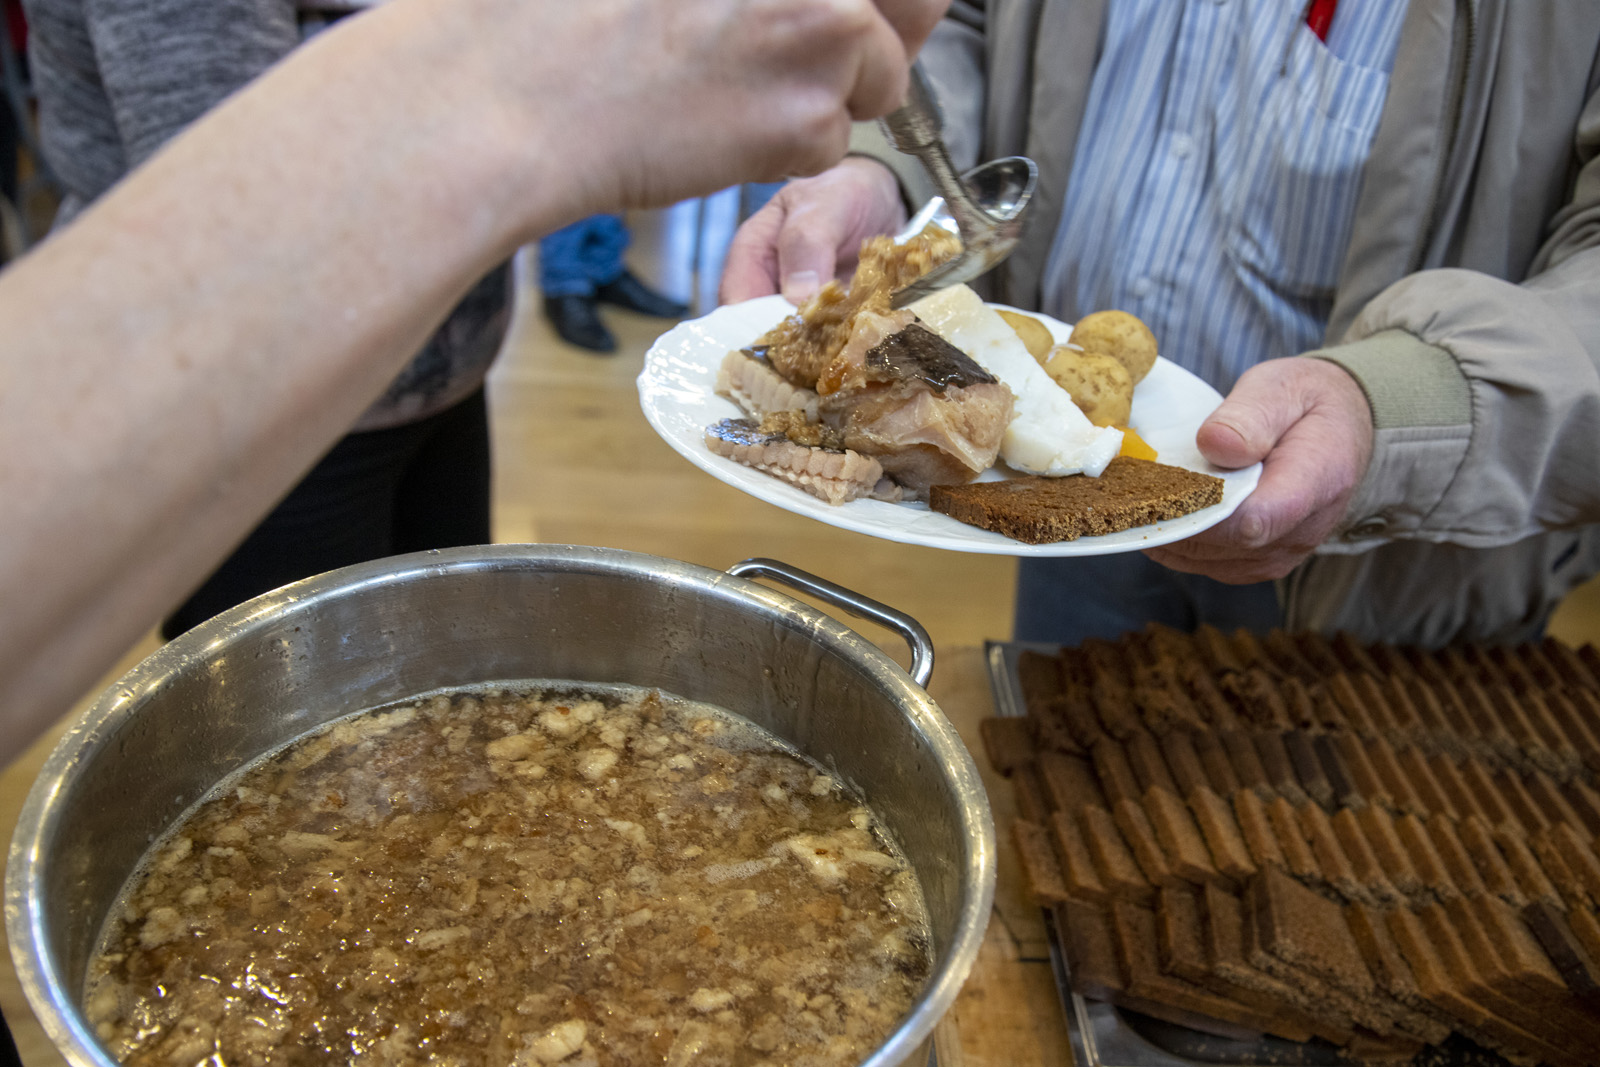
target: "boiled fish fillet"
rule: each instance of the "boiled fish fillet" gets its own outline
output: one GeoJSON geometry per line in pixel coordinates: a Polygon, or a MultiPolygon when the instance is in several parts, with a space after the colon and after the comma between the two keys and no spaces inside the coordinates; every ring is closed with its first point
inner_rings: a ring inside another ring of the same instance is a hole
{"type": "Polygon", "coordinates": [[[889,332],[889,323],[869,312],[858,314],[856,329],[834,366],[833,389],[820,395],[820,420],[840,434],[846,447],[877,458],[887,474],[915,497],[924,497],[932,484],[963,484],[994,464],[1012,409],[1012,392],[955,347],[915,322],[889,332]]]}
{"type": "Polygon", "coordinates": [[[894,498],[892,487],[882,484],[884,473],[878,461],[855,452],[804,446],[789,440],[784,434],[764,431],[749,420],[724,419],[707,428],[704,442],[710,451],[786,481],[833,505],[876,495],[894,498]]]}
{"type": "Polygon", "coordinates": [[[1057,476],[1081,473],[1097,477],[1121,449],[1122,432],[1112,427],[1095,427],[1060,386],[1055,383],[1024,346],[1014,330],[967,285],[947,287],[910,305],[910,310],[940,336],[973,359],[1015,394],[1015,405],[998,453],[1009,466],[1030,473],[1057,476]]]}

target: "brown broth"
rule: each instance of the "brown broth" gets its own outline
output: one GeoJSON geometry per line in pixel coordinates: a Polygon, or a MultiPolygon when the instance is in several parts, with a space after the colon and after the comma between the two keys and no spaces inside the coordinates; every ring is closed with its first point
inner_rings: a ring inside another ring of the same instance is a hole
{"type": "Polygon", "coordinates": [[[340,720],[229,780],[153,850],[113,917],[87,983],[87,1016],[111,1054],[127,1065],[278,1065],[368,1063],[631,1065],[856,1064],[890,1035],[923,987],[931,966],[921,890],[866,808],[837,781],[738,717],[640,690],[584,693],[554,690],[453,692],[340,720]]]}

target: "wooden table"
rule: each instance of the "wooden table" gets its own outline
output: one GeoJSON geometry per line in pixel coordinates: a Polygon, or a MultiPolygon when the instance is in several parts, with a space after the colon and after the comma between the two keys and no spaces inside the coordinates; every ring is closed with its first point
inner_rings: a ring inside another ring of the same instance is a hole
{"type": "MultiPolygon", "coordinates": [[[[981,648],[963,646],[937,651],[930,690],[972,752],[988,791],[997,826],[999,874],[995,907],[978,960],[938,1039],[942,1067],[1071,1067],[1072,1057],[1049,961],[1040,911],[1026,898],[1009,830],[1014,810],[1010,785],[989,768],[979,740],[978,723],[994,709],[981,648]]],[[[26,1007],[7,952],[0,967],[0,1006],[11,1024],[24,1063],[30,1067],[61,1067],[64,1063],[26,1007]]],[[[52,733],[0,775],[0,827],[8,841],[27,791],[55,740],[52,733]]]]}

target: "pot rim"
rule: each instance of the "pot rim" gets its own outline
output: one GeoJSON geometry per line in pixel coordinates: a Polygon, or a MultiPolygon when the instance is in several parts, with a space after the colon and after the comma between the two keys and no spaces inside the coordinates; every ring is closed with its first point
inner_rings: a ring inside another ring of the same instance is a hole
{"type": "Polygon", "coordinates": [[[388,585],[428,571],[440,576],[463,568],[519,569],[534,561],[558,570],[644,574],[718,595],[736,597],[800,621],[818,642],[851,659],[866,662],[928,742],[960,800],[964,850],[964,890],[953,935],[927,986],[893,1034],[859,1067],[888,1067],[901,1062],[929,1040],[934,1027],[955,1001],[978,955],[992,908],[996,873],[995,830],[987,796],[971,754],[939,707],[893,659],[851,627],[787,594],[713,568],[626,550],[569,545],[513,544],[434,550],[364,562],[304,579],[231,608],[164,645],[105,689],[54,746],[29,791],[10,842],[5,873],[5,928],[17,977],[34,1015],[59,1052],[76,1067],[117,1067],[90,1030],[58,962],[44,952],[49,940],[43,908],[44,843],[53,839],[63,801],[100,738],[113,735],[166,681],[253,628],[275,624],[282,616],[363,587],[388,585]]]}

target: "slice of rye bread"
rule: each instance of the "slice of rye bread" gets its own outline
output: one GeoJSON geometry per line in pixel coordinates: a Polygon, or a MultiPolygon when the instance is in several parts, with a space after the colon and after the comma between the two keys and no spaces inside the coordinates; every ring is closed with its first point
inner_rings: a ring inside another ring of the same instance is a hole
{"type": "Polygon", "coordinates": [[[1543,1047],[1543,1043],[1490,1011],[1474,994],[1479,980],[1470,962],[1464,959],[1458,941],[1449,938],[1444,946],[1435,945],[1421,920],[1408,909],[1398,908],[1384,914],[1396,945],[1410,967],[1419,990],[1426,999],[1453,1021],[1454,1028],[1475,1042],[1500,1054],[1517,1065],[1543,1062],[1567,1063],[1564,1053],[1543,1047]]]}
{"type": "Polygon", "coordinates": [[[1296,877],[1310,881],[1319,882],[1324,880],[1323,872],[1300,824],[1294,808],[1287,800],[1280,797],[1273,800],[1266,805],[1270,821],[1286,861],[1285,868],[1296,877]]]}
{"type": "Polygon", "coordinates": [[[1340,907],[1276,868],[1268,868],[1251,880],[1245,895],[1247,913],[1256,924],[1261,949],[1287,964],[1304,970],[1335,987],[1363,1000],[1375,997],[1377,986],[1352,936],[1340,907]]]}
{"type": "Polygon", "coordinates": [[[1157,462],[1122,456],[1112,460],[1099,477],[1071,476],[1057,478],[1032,476],[1010,480],[931,487],[929,501],[932,509],[962,521],[1033,545],[1112,533],[1186,515],[1222,501],[1222,479],[1157,462]]]}
{"type": "MultiPolygon", "coordinates": [[[[1056,926],[1062,938],[1072,989],[1083,996],[1107,1002],[1160,1019],[1232,1039],[1249,1041],[1257,1039],[1260,1031],[1221,1022],[1213,1015],[1200,1014],[1178,1006],[1178,1002],[1191,1001],[1190,987],[1174,982],[1161,989],[1164,976],[1157,972],[1152,979],[1148,969],[1143,970],[1137,982],[1127,968],[1129,963],[1145,964],[1143,956],[1130,960],[1110,908],[1070,899],[1054,910],[1056,926]],[[1172,1002],[1153,1000],[1134,992],[1135,986],[1148,995],[1152,985],[1172,1002]],[[1174,986],[1180,991],[1173,997],[1174,986]]],[[[1205,1008],[1214,1009],[1223,999],[1194,989],[1192,995],[1206,998],[1205,1008]]]]}
{"type": "Polygon", "coordinates": [[[1440,905],[1431,905],[1415,912],[1435,952],[1454,978],[1458,989],[1493,1017],[1485,1030],[1502,1035],[1507,1046],[1539,1057],[1551,1065],[1582,1064],[1588,1062],[1581,1049],[1575,1049],[1541,1017],[1540,1012],[1520,997],[1506,993],[1507,984],[1498,960],[1492,952],[1485,955],[1474,953],[1440,905]]]}
{"type": "Polygon", "coordinates": [[[1346,1045],[1353,1036],[1354,1021],[1319,993],[1317,985],[1291,984],[1271,975],[1252,964],[1248,959],[1243,907],[1237,895],[1212,883],[1202,888],[1202,935],[1209,967],[1218,978],[1240,988],[1247,989],[1280,1005],[1291,1017],[1303,1019],[1316,1035],[1337,1045],[1346,1045]]]}
{"type": "Polygon", "coordinates": [[[1200,787],[1189,799],[1189,806],[1211,853],[1215,868],[1229,880],[1241,884],[1257,871],[1241,831],[1228,804],[1208,788],[1200,787]]]}
{"type": "Polygon", "coordinates": [[[1521,916],[1526,926],[1557,969],[1567,987],[1586,1010],[1600,1013],[1600,967],[1586,949],[1575,937],[1562,911],[1543,902],[1532,902],[1522,910],[1521,916]]]}
{"type": "Polygon", "coordinates": [[[1076,816],[1062,811],[1055,811],[1050,814],[1050,833],[1068,896],[1099,904],[1109,899],[1109,893],[1100,878],[1076,816]]]}
{"type": "Polygon", "coordinates": [[[1243,1036],[1248,1040],[1269,1029],[1272,1024],[1271,1016],[1162,971],[1160,965],[1156,916],[1153,909],[1122,901],[1114,901],[1110,909],[1119,962],[1129,993],[1136,997],[1173,1008],[1192,1016],[1183,1024],[1221,1036],[1243,1036]]]}
{"type": "Polygon", "coordinates": [[[1013,837],[1029,888],[1037,902],[1046,906],[1062,902],[1068,897],[1067,888],[1047,831],[1039,824],[1023,819],[1015,819],[1012,825],[1013,837]]]}
{"type": "Polygon", "coordinates": [[[1424,890],[1442,903],[1461,895],[1445,862],[1422,820],[1413,815],[1406,814],[1392,823],[1396,836],[1424,890]]]}
{"type": "Polygon", "coordinates": [[[1251,906],[1247,893],[1242,905],[1243,946],[1245,958],[1254,966],[1305,994],[1313,1004],[1320,1004],[1379,1034],[1388,1035],[1394,1032],[1394,1016],[1387,1003],[1377,1005],[1372,997],[1359,997],[1321,978],[1308,969],[1288,962],[1268,950],[1269,939],[1261,913],[1251,906]]]}
{"type": "MultiPolygon", "coordinates": [[[[1600,1020],[1580,1006],[1546,954],[1537,945],[1509,907],[1489,897],[1472,903],[1460,898],[1443,907],[1472,956],[1494,956],[1504,991],[1513,998],[1525,1000],[1537,1008],[1551,1032],[1576,1036],[1588,1049],[1600,1045],[1600,1020]]],[[[1572,1042],[1556,1042],[1570,1047],[1572,1042]]]]}
{"type": "Polygon", "coordinates": [[[1084,757],[1052,752],[1038,754],[1037,769],[1044,786],[1046,798],[1055,809],[1071,813],[1086,805],[1109,806],[1090,761],[1084,757]]]}
{"type": "Polygon", "coordinates": [[[1600,832],[1600,794],[1581,781],[1575,779],[1566,783],[1562,787],[1564,796],[1573,810],[1579,821],[1574,825],[1593,835],[1600,832]]]}
{"type": "Polygon", "coordinates": [[[1287,869],[1288,861],[1273,829],[1267,807],[1255,793],[1241,790],[1233,796],[1233,808],[1237,824],[1253,861],[1257,867],[1271,865],[1287,869]]]}
{"type": "Polygon", "coordinates": [[[1149,882],[1156,887],[1182,885],[1187,884],[1182,877],[1173,872],[1144,808],[1137,802],[1126,799],[1118,802],[1113,810],[1114,819],[1138,865],[1149,882]]]}
{"type": "Polygon", "coordinates": [[[1156,910],[1159,961],[1163,970],[1209,991],[1236,1001],[1267,1019],[1267,1031],[1290,1041],[1306,1041],[1317,1033],[1307,1018],[1292,1010],[1281,1000],[1247,987],[1239,986],[1217,975],[1212,969],[1206,952],[1204,930],[1197,890],[1193,886],[1159,891],[1156,910]]]}
{"type": "Polygon", "coordinates": [[[1053,911],[1056,930],[1065,957],[1073,991],[1083,996],[1103,1001],[1110,1000],[1126,988],[1117,959],[1114,936],[1111,929],[1108,911],[1100,904],[1070,897],[1053,911]]]}
{"type": "Polygon", "coordinates": [[[1217,738],[1220,743],[1233,776],[1239,787],[1255,791],[1265,801],[1277,795],[1269,779],[1258,752],[1248,732],[1242,729],[1225,729],[1217,731],[1217,738]]]}
{"type": "Polygon", "coordinates": [[[1017,679],[1030,713],[1037,703],[1041,704],[1063,694],[1062,660],[1060,656],[1032,649],[1025,649],[1019,652],[1016,663],[1017,679]]]}
{"type": "Polygon", "coordinates": [[[1379,988],[1410,1013],[1405,1018],[1406,1029],[1427,1041],[1436,1044],[1444,1040],[1452,1029],[1452,1020],[1424,998],[1408,965],[1401,954],[1379,912],[1363,904],[1358,903],[1345,906],[1345,916],[1352,936],[1379,988]]]}
{"type": "Polygon", "coordinates": [[[1190,733],[1186,731],[1173,731],[1162,738],[1161,745],[1164,758],[1181,796],[1188,799],[1197,788],[1211,788],[1205,768],[1195,747],[1190,733]]]}
{"type": "Polygon", "coordinates": [[[1100,882],[1106,888],[1108,898],[1130,900],[1140,903],[1149,903],[1154,901],[1154,888],[1145,877],[1109,811],[1096,806],[1086,806],[1079,811],[1079,826],[1100,882]]]}
{"type": "Polygon", "coordinates": [[[1010,776],[1016,768],[1033,760],[1039,749],[1033,721],[1022,717],[1000,717],[990,716],[980,721],[980,739],[991,766],[1003,776],[1010,776]]]}
{"type": "Polygon", "coordinates": [[[1129,736],[1123,743],[1126,756],[1142,793],[1153,786],[1158,786],[1178,795],[1183,796],[1171,774],[1155,737],[1147,731],[1137,731],[1129,736]]]}

